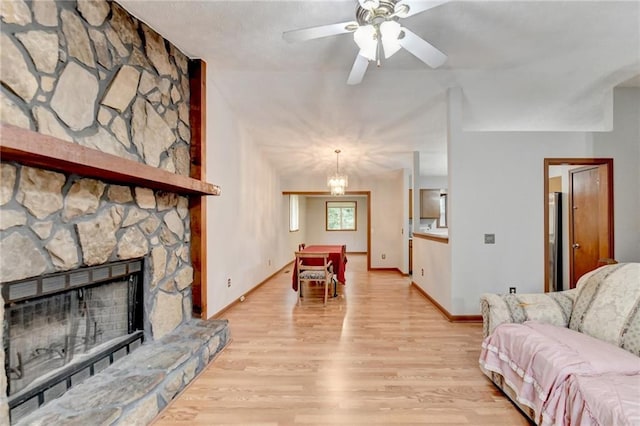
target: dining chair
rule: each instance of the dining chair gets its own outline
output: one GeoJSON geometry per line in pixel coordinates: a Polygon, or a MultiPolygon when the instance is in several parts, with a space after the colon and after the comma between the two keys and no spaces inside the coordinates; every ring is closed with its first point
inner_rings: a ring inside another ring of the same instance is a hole
{"type": "Polygon", "coordinates": [[[332,262],[329,258],[329,253],[315,253],[296,251],[296,258],[298,293],[298,303],[301,303],[302,297],[302,287],[303,283],[315,282],[324,283],[324,305],[326,305],[328,294],[328,289],[332,281],[333,275],[333,266],[332,262]]]}

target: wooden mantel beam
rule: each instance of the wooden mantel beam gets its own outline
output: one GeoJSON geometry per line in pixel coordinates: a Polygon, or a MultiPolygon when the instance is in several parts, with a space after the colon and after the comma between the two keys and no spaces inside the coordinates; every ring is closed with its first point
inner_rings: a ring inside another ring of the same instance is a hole
{"type": "Polygon", "coordinates": [[[175,193],[182,195],[202,196],[209,195],[220,195],[220,188],[216,185],[186,176],[180,175],[161,169],[66,141],[57,138],[14,126],[0,123],[0,161],[14,161],[28,166],[37,167],[69,174],[74,174],[98,179],[113,183],[138,186],[175,193]]]}

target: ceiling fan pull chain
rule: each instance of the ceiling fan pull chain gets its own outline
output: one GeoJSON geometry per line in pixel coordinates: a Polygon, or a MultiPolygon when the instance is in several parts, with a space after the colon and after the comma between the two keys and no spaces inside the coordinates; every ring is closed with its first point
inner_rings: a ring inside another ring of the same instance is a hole
{"type": "Polygon", "coordinates": [[[381,39],[382,39],[379,27],[376,28],[377,32],[377,38],[376,55],[377,67],[381,67],[381,59],[380,61],[381,53],[381,39]]]}

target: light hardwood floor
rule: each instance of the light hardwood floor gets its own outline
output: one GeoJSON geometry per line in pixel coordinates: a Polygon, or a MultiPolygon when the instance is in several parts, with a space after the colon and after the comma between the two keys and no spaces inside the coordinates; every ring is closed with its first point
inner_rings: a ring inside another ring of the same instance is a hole
{"type": "Polygon", "coordinates": [[[450,324],[434,306],[410,285],[410,279],[395,272],[367,272],[365,255],[349,255],[346,276],[347,284],[338,288],[338,298],[330,299],[324,308],[322,301],[322,286],[310,287],[302,305],[296,304],[296,294],[291,288],[291,270],[287,268],[222,315],[230,321],[232,342],[210,365],[154,422],[154,426],[189,425],[358,425],[362,424],[395,425],[452,424],[467,425],[527,425],[525,418],[479,370],[478,362],[481,340],[481,324],[450,324]]]}

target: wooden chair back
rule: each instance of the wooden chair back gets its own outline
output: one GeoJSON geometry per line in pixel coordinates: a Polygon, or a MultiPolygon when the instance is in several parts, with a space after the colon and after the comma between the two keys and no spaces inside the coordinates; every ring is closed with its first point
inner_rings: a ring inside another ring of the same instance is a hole
{"type": "Polygon", "coordinates": [[[324,304],[326,304],[329,287],[332,281],[333,271],[333,266],[328,253],[310,252],[296,251],[296,262],[298,286],[298,300],[300,303],[302,296],[302,287],[303,283],[314,282],[320,282],[324,284],[324,304]]]}

